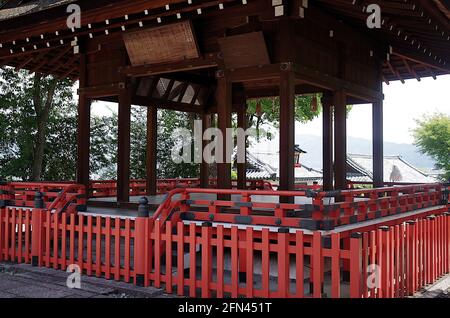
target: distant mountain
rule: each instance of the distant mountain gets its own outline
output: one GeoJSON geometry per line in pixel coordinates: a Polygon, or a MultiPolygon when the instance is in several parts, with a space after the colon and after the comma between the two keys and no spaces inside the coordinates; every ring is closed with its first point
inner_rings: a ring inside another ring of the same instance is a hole
{"type": "MultiPolygon", "coordinates": [[[[434,161],[427,156],[421,154],[415,145],[386,142],[384,144],[384,155],[389,156],[400,155],[404,160],[419,169],[424,169],[429,170],[434,168],[434,161]]],[[[311,168],[322,169],[322,139],[320,136],[296,134],[296,143],[308,154],[303,154],[301,161],[302,163],[311,168]]],[[[348,137],[348,153],[357,154],[363,154],[372,155],[372,141],[370,140],[360,138],[348,137]]],[[[258,144],[253,144],[250,151],[253,151],[257,153],[269,153],[278,152],[278,139],[269,141],[265,141],[258,144]]],[[[278,163],[270,163],[277,167],[278,167],[278,163]]]]}
{"type": "MultiPolygon", "coordinates": [[[[384,144],[384,153],[386,156],[391,155],[399,155],[407,162],[420,169],[430,169],[434,168],[434,161],[427,156],[420,153],[415,145],[386,142],[384,144]]],[[[309,153],[302,155],[302,161],[304,164],[313,168],[322,168],[322,138],[318,136],[296,134],[296,144],[299,144],[302,149],[309,153]]],[[[348,153],[357,154],[372,154],[372,141],[360,138],[348,137],[347,144],[348,153]]]]}

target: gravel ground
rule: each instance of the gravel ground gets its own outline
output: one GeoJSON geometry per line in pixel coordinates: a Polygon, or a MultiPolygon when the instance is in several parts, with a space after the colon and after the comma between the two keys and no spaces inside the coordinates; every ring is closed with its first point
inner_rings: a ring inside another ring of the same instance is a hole
{"type": "Polygon", "coordinates": [[[81,278],[81,289],[69,289],[66,284],[69,273],[51,269],[33,267],[29,265],[21,265],[5,263],[0,263],[0,298],[165,298],[174,296],[164,294],[162,290],[151,287],[137,287],[131,284],[98,278],[83,276],[81,278]]]}

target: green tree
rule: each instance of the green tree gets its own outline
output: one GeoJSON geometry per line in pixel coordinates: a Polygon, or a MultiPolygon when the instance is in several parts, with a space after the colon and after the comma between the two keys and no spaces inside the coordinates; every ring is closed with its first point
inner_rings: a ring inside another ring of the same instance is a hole
{"type": "MultiPolygon", "coordinates": [[[[75,181],[77,151],[76,146],[77,124],[77,107],[74,98],[74,82],[67,80],[58,80],[50,76],[22,71],[16,72],[13,68],[5,67],[0,69],[0,176],[9,180],[31,181],[35,180],[58,181],[75,181]]],[[[91,171],[93,176],[115,176],[115,169],[114,165],[117,146],[117,118],[93,116],[91,124],[91,171]]]]}
{"type": "Polygon", "coordinates": [[[11,68],[5,67],[0,69],[0,116],[1,121],[0,142],[1,153],[0,158],[0,174],[14,178],[19,178],[23,180],[64,179],[74,170],[73,160],[69,159],[75,155],[73,146],[75,135],[71,135],[72,129],[66,125],[74,124],[69,118],[74,118],[76,109],[73,100],[73,82],[68,80],[61,80],[38,73],[30,73],[26,71],[17,72],[11,68]],[[55,169],[56,164],[61,168],[55,169]],[[70,156],[68,160],[63,156],[70,156]]]}
{"type": "MultiPolygon", "coordinates": [[[[280,102],[278,97],[274,97],[272,98],[268,98],[252,99],[247,102],[247,127],[255,127],[257,134],[257,141],[261,138],[266,138],[270,139],[273,137],[273,133],[269,127],[279,128],[279,122],[280,102]]],[[[322,110],[322,106],[320,100],[320,94],[313,94],[311,95],[297,95],[295,101],[295,120],[302,123],[308,122],[319,116],[322,110]]]]}
{"type": "Polygon", "coordinates": [[[425,116],[424,120],[416,120],[418,126],[413,130],[413,134],[415,141],[415,145],[420,149],[422,153],[426,154],[433,158],[436,162],[436,167],[444,171],[442,178],[445,180],[450,180],[450,116],[440,113],[436,113],[430,116],[425,116]]]}

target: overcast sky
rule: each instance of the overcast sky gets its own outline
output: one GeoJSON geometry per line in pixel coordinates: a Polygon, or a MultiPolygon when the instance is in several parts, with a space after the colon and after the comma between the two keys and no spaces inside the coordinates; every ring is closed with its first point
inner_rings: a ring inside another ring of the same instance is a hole
{"type": "MultiPolygon", "coordinates": [[[[392,82],[388,85],[384,85],[384,92],[385,96],[384,107],[384,140],[388,142],[405,143],[413,144],[411,129],[417,126],[415,120],[422,118],[426,114],[430,114],[438,111],[450,115],[450,76],[439,76],[436,80],[429,78],[424,78],[420,83],[416,80],[407,80],[404,85],[400,81],[392,82]]],[[[371,105],[355,105],[350,113],[347,124],[347,131],[349,136],[372,140],[372,122],[371,105]]],[[[313,135],[321,136],[322,130],[322,121],[321,116],[315,120],[306,124],[296,123],[296,134],[313,135]]],[[[107,114],[111,112],[107,109],[117,110],[117,104],[95,103],[92,110],[94,114],[107,114]]]]}
{"type": "MultiPolygon", "coordinates": [[[[413,144],[411,129],[417,126],[415,120],[422,118],[426,114],[437,112],[445,113],[450,115],[450,76],[440,76],[435,80],[431,78],[422,79],[420,83],[416,80],[407,80],[404,85],[399,81],[393,82],[383,87],[385,96],[384,105],[384,140],[390,142],[413,144]]],[[[355,105],[350,113],[347,124],[347,131],[349,136],[372,140],[372,122],[371,105],[355,105]]],[[[319,118],[307,124],[296,123],[296,134],[321,135],[322,123],[321,115],[319,118]]]]}

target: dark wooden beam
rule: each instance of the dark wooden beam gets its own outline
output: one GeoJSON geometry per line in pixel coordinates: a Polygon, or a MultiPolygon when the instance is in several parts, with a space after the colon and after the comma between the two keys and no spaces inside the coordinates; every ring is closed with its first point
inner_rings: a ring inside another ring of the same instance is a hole
{"type": "Polygon", "coordinates": [[[228,155],[232,153],[232,149],[228,149],[226,141],[226,132],[228,128],[232,128],[232,89],[232,83],[228,81],[226,77],[219,75],[217,79],[217,87],[216,94],[218,118],[218,127],[222,133],[223,137],[223,153],[216,158],[222,162],[217,164],[217,176],[218,180],[217,184],[219,189],[231,189],[232,185],[231,180],[231,166],[230,159],[228,155]]]}
{"type": "Polygon", "coordinates": [[[119,91],[118,120],[118,148],[117,179],[117,200],[118,204],[129,202],[130,192],[129,194],[130,186],[130,135],[131,113],[131,86],[128,80],[124,80],[121,84],[119,91]]]}
{"type": "Polygon", "coordinates": [[[383,101],[379,101],[372,104],[372,116],[373,138],[373,187],[383,187],[384,181],[384,162],[383,139],[383,101]]]}
{"type": "MultiPolygon", "coordinates": [[[[246,179],[247,157],[246,146],[247,138],[245,138],[244,145],[244,149],[240,149],[240,144],[238,139],[238,151],[243,151],[244,157],[244,162],[241,163],[237,162],[237,181],[238,189],[246,189],[246,179]]],[[[245,99],[242,104],[239,108],[237,112],[237,120],[238,128],[242,128],[245,131],[247,128],[247,120],[246,116],[247,112],[247,107],[245,99]]]]}
{"type": "Polygon", "coordinates": [[[190,71],[198,69],[212,68],[218,66],[214,58],[214,55],[209,55],[205,58],[190,60],[186,60],[181,62],[166,64],[141,65],[124,67],[119,69],[122,74],[133,77],[138,77],[154,75],[159,75],[169,73],[179,72],[186,71],[190,71]]]}
{"type": "MultiPolygon", "coordinates": [[[[106,97],[117,96],[117,92],[119,89],[119,82],[114,84],[103,85],[88,87],[80,87],[78,91],[78,94],[83,95],[90,98],[102,100],[102,98],[106,97]]],[[[115,103],[118,100],[114,100],[115,103]]]]}
{"type": "Polygon", "coordinates": [[[175,111],[195,113],[202,113],[205,107],[201,106],[188,104],[171,101],[165,101],[157,98],[138,96],[132,96],[132,103],[135,105],[156,105],[158,108],[163,109],[175,110],[175,111]]]}
{"type": "Polygon", "coordinates": [[[269,79],[275,79],[279,78],[280,74],[280,68],[281,64],[277,63],[276,64],[272,64],[256,66],[246,67],[231,70],[227,71],[227,75],[230,81],[234,83],[254,81],[259,81],[269,79]]]}
{"type": "Polygon", "coordinates": [[[289,67],[288,69],[281,71],[280,82],[280,112],[279,117],[280,133],[279,142],[280,146],[279,167],[279,190],[283,190],[287,191],[295,189],[294,169],[295,169],[294,149],[295,145],[295,121],[294,117],[295,99],[295,95],[294,91],[295,87],[295,78],[294,73],[289,67]]]}
{"type": "Polygon", "coordinates": [[[157,108],[154,106],[148,106],[147,111],[147,138],[146,163],[147,185],[147,195],[157,195],[157,108]]]}
{"type": "Polygon", "coordinates": [[[346,176],[347,142],[346,126],[347,106],[346,96],[345,92],[341,90],[334,91],[334,117],[335,121],[334,128],[335,141],[334,146],[335,146],[334,153],[335,162],[334,163],[335,187],[336,190],[343,190],[347,188],[346,176]]]}
{"type": "MultiPolygon", "coordinates": [[[[208,188],[209,186],[209,165],[205,160],[204,155],[203,157],[203,152],[208,143],[208,141],[204,140],[202,140],[202,162],[200,166],[200,187],[203,188],[208,188]]],[[[206,112],[202,113],[202,136],[204,136],[204,132],[212,126],[212,120],[211,115],[206,112]]]]}
{"type": "Polygon", "coordinates": [[[329,191],[333,189],[333,98],[328,94],[323,96],[322,100],[323,112],[322,114],[323,118],[323,187],[325,191],[329,191]]]}
{"type": "Polygon", "coordinates": [[[330,90],[332,91],[337,89],[346,91],[347,95],[370,102],[383,98],[382,94],[376,91],[377,90],[370,89],[358,84],[343,80],[342,79],[318,72],[318,71],[304,66],[296,65],[294,67],[297,78],[305,83],[311,84],[323,89],[330,90]]]}
{"type": "MultiPolygon", "coordinates": [[[[91,100],[87,97],[81,94],[79,97],[77,124],[77,168],[76,175],[77,183],[85,185],[88,190],[90,178],[89,173],[90,141],[90,112],[91,100]]],[[[81,89],[85,87],[87,78],[86,73],[86,54],[80,54],[80,78],[79,83],[81,89]]]]}

